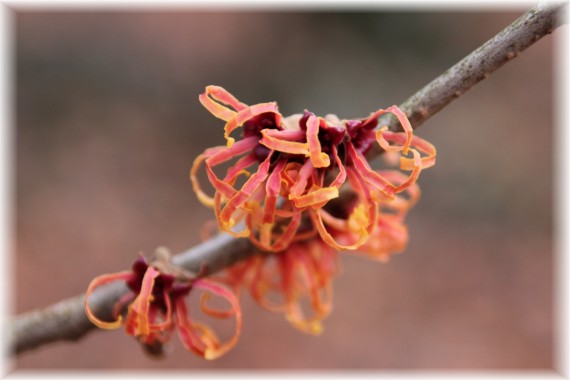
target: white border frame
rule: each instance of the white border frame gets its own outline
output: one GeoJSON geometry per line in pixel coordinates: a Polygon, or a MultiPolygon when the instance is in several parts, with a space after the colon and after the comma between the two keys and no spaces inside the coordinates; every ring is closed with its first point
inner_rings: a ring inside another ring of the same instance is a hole
{"type": "MultiPolygon", "coordinates": [[[[197,9],[252,9],[339,9],[380,8],[388,10],[399,9],[411,9],[419,11],[460,10],[503,10],[529,8],[536,3],[532,1],[480,0],[476,2],[472,1],[372,1],[358,0],[354,2],[288,0],[290,1],[232,0],[189,1],[183,0],[140,0],[136,1],[122,0],[75,1],[71,0],[45,1],[35,0],[0,0],[0,181],[0,302],[0,330],[5,338],[7,316],[11,315],[12,294],[10,290],[12,261],[10,255],[13,251],[12,240],[13,205],[14,123],[14,71],[13,56],[14,12],[30,10],[80,10],[84,11],[101,10],[117,11],[122,10],[197,9]]],[[[380,377],[384,379],[400,379],[404,378],[423,379],[565,379],[570,371],[568,356],[569,330],[566,323],[570,313],[567,298],[570,282],[569,272],[570,259],[566,256],[569,252],[570,232],[568,217],[570,213],[570,202],[566,199],[569,193],[570,165],[568,149],[570,143],[568,98],[569,92],[570,43],[568,25],[558,28],[557,33],[555,84],[556,88],[555,142],[556,154],[554,162],[555,194],[554,201],[555,273],[555,338],[554,367],[552,371],[430,371],[334,372],[335,375],[355,377],[380,377]]],[[[152,373],[108,371],[94,372],[72,372],[50,371],[47,375],[59,378],[75,378],[82,376],[107,379],[112,378],[130,379],[171,377],[178,378],[188,378],[189,374],[180,372],[152,373]]],[[[334,373],[318,371],[291,373],[250,372],[238,371],[230,374],[255,378],[264,377],[328,377],[334,373]]],[[[0,375],[12,378],[37,378],[46,376],[46,372],[34,371],[11,371],[10,361],[2,360],[0,364],[0,375]]],[[[218,377],[223,373],[198,371],[191,374],[193,379],[218,377]]],[[[6,359],[4,343],[7,339],[2,339],[2,358],[6,359]]],[[[225,378],[231,373],[223,372],[225,378]]],[[[566,1],[567,14],[569,5],[566,1]]]]}

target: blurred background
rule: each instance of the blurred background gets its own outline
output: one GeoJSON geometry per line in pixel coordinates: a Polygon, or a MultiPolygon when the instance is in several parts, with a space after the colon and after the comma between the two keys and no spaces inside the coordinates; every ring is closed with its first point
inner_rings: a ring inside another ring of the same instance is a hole
{"type": "MultiPolygon", "coordinates": [[[[276,100],[284,116],[308,109],[321,116],[332,112],[343,118],[364,117],[376,109],[398,104],[519,17],[525,9],[506,12],[451,12],[335,11],[327,12],[190,10],[162,12],[17,12],[16,17],[16,192],[15,313],[23,313],[84,292],[92,277],[128,268],[140,252],[149,255],[161,244],[178,253],[200,242],[199,229],[213,214],[196,200],[187,175],[193,159],[207,147],[223,144],[222,125],[198,103],[198,96],[209,83],[223,86],[247,104],[276,100]]],[[[411,240],[408,249],[383,265],[344,253],[343,270],[334,283],[334,310],[321,337],[306,336],[291,327],[282,316],[262,310],[247,295],[243,300],[244,326],[239,344],[223,358],[209,363],[186,352],[175,336],[170,353],[164,360],[149,359],[133,339],[120,331],[94,331],[77,343],[59,342],[23,354],[14,361],[18,369],[476,369],[552,368],[555,339],[553,293],[553,72],[556,35],[546,37],[421,126],[416,133],[438,147],[438,164],[420,176],[423,198],[408,218],[411,240]]]]}

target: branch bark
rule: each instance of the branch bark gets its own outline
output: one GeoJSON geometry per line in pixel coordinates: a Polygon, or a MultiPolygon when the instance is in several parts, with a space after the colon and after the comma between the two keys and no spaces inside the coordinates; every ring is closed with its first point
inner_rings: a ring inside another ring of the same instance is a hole
{"type": "MultiPolygon", "coordinates": [[[[563,23],[562,16],[564,3],[554,2],[543,2],[534,7],[498,34],[409,98],[399,106],[408,116],[415,129],[432,116],[504,64],[517,56],[518,54],[563,23]]],[[[14,355],[52,342],[64,340],[74,341],[79,339],[96,327],[86,317],[83,306],[85,293],[55,304],[46,308],[17,316],[7,325],[7,350],[9,354],[14,355]]],[[[173,263],[193,272],[205,275],[214,273],[250,255],[254,251],[253,246],[247,239],[236,239],[226,234],[221,234],[205,242],[173,257],[173,263]]],[[[114,303],[128,290],[123,283],[114,283],[98,289],[92,294],[90,303],[95,313],[102,318],[111,318],[111,313],[114,303]]],[[[399,126],[394,119],[381,120],[380,125],[388,124],[391,130],[398,130],[399,126]]],[[[378,149],[369,151],[368,159],[376,157],[382,152],[378,149]]]]}
{"type": "MultiPolygon", "coordinates": [[[[565,3],[559,2],[545,1],[538,4],[503,30],[414,94],[398,107],[405,112],[413,128],[416,129],[432,116],[461,96],[482,80],[488,78],[490,74],[506,63],[515,58],[524,50],[546,35],[552,33],[555,28],[566,22],[564,15],[565,3]]],[[[379,125],[388,125],[390,130],[397,131],[400,127],[396,119],[387,115],[380,120],[379,125]]],[[[381,148],[375,146],[368,154],[367,159],[375,157],[381,153],[381,148]]]]}

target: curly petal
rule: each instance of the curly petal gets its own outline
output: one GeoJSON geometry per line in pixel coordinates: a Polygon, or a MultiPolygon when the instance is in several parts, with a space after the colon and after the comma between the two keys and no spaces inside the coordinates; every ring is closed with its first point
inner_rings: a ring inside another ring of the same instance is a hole
{"type": "Polygon", "coordinates": [[[244,204],[267,178],[270,166],[271,154],[260,164],[257,172],[252,175],[238,192],[231,198],[227,202],[219,215],[219,220],[221,228],[226,231],[230,230],[236,224],[236,220],[232,216],[237,209],[244,205],[244,204]]]}
{"type": "Polygon", "coordinates": [[[378,172],[371,169],[368,163],[361,153],[357,151],[352,147],[348,148],[349,155],[353,162],[354,167],[366,181],[370,185],[377,191],[388,197],[389,199],[393,199],[395,194],[403,191],[415,183],[422,169],[422,164],[421,157],[418,151],[414,149],[409,150],[413,156],[411,172],[406,181],[398,185],[392,183],[378,172]]]}
{"type": "Polygon", "coordinates": [[[253,207],[246,220],[247,225],[252,234],[249,239],[261,249],[274,252],[284,249],[293,239],[301,221],[301,212],[294,208],[290,211],[284,210],[285,205],[281,205],[279,211],[277,207],[277,201],[283,186],[287,187],[287,181],[283,179],[285,166],[286,167],[287,162],[281,159],[273,169],[266,182],[263,205],[263,209],[260,207],[253,207]],[[286,219],[289,223],[284,223],[286,219]]]}
{"type": "MultiPolygon", "coordinates": [[[[209,360],[215,359],[221,356],[234,347],[238,340],[241,333],[242,323],[242,317],[240,305],[235,295],[228,289],[212,281],[203,279],[198,279],[193,282],[193,287],[210,292],[227,300],[231,306],[231,312],[218,313],[235,317],[235,329],[234,334],[229,341],[222,343],[213,331],[208,327],[202,324],[192,322],[187,308],[184,302],[180,301],[176,303],[176,308],[178,320],[179,332],[182,342],[187,349],[209,360]]],[[[204,310],[211,315],[212,309],[208,308],[204,310]]]]}
{"type": "Polygon", "coordinates": [[[272,113],[276,115],[276,124],[280,125],[282,117],[278,110],[277,104],[275,102],[263,103],[247,107],[241,110],[230,118],[227,122],[224,128],[224,137],[226,138],[228,147],[231,147],[236,140],[230,137],[230,133],[239,127],[241,127],[245,122],[258,115],[265,113],[272,113]]]}
{"type": "Polygon", "coordinates": [[[322,148],[318,137],[320,121],[317,117],[311,115],[307,121],[307,142],[309,146],[310,153],[310,157],[314,167],[319,168],[328,167],[330,164],[330,159],[327,154],[322,152],[322,148]]]}
{"type": "Polygon", "coordinates": [[[304,238],[298,235],[298,230],[301,224],[302,218],[302,212],[297,209],[293,209],[290,213],[279,210],[276,211],[276,216],[281,218],[277,227],[276,222],[263,224],[263,223],[253,223],[253,214],[248,215],[247,224],[248,228],[252,231],[259,231],[259,238],[252,234],[250,239],[258,248],[268,252],[278,252],[287,248],[291,242],[299,238],[304,238]]]}
{"type": "Polygon", "coordinates": [[[376,229],[365,244],[359,248],[359,251],[367,257],[382,262],[387,262],[391,254],[402,252],[406,248],[409,238],[407,227],[400,221],[398,219],[388,215],[384,215],[383,217],[379,218],[376,229]]]}
{"type": "Polygon", "coordinates": [[[184,300],[181,298],[175,301],[175,310],[177,318],[177,330],[183,346],[188,350],[199,356],[204,357],[206,348],[201,339],[200,335],[196,330],[195,324],[192,321],[184,300]]]}
{"type": "Polygon", "coordinates": [[[262,138],[259,142],[269,149],[284,153],[308,156],[310,155],[309,145],[307,143],[297,141],[304,139],[305,135],[304,131],[290,130],[263,129],[261,132],[262,138]]]}
{"type": "MultiPolygon", "coordinates": [[[[328,202],[333,199],[338,198],[340,188],[344,183],[346,179],[346,170],[337,153],[337,149],[333,145],[332,149],[332,153],[339,171],[334,181],[329,186],[325,187],[314,185],[307,193],[303,194],[302,193],[307,186],[308,177],[312,172],[313,165],[311,160],[306,162],[307,166],[301,169],[298,181],[291,189],[289,199],[294,201],[295,206],[301,209],[309,207],[318,208],[322,207],[328,202]]],[[[325,173],[321,173],[321,178],[323,177],[325,173]]]]}
{"type": "Polygon", "coordinates": [[[330,246],[337,250],[355,250],[365,243],[372,232],[374,228],[374,223],[377,217],[376,207],[370,206],[366,207],[360,206],[354,209],[347,220],[336,218],[323,209],[311,210],[310,216],[321,238],[330,246]],[[356,236],[355,240],[351,243],[344,243],[337,240],[325,225],[336,226],[338,230],[345,233],[344,236],[356,236]]]}
{"type": "Polygon", "coordinates": [[[152,292],[155,284],[155,280],[161,273],[153,267],[149,266],[146,271],[143,278],[140,292],[131,305],[132,312],[136,313],[136,328],[134,332],[135,336],[143,335],[144,336],[150,334],[149,312],[151,302],[153,297],[152,292]]]}
{"type": "MultiPolygon", "coordinates": [[[[421,158],[421,163],[422,169],[426,169],[435,165],[436,157],[436,148],[430,143],[420,137],[414,136],[412,140],[412,146],[427,156],[421,158]]],[[[400,164],[400,168],[403,170],[413,170],[414,166],[416,165],[413,159],[401,157],[400,164]]]]}
{"type": "Polygon", "coordinates": [[[115,281],[122,280],[126,281],[132,277],[132,271],[124,271],[116,273],[102,275],[93,279],[90,283],[87,290],[84,302],[85,311],[88,319],[98,327],[104,329],[116,329],[122,325],[122,318],[119,314],[116,321],[110,322],[103,321],[94,315],[93,311],[89,305],[89,298],[92,292],[97,288],[104,285],[115,281]]]}
{"type": "MultiPolygon", "coordinates": [[[[196,158],[190,172],[190,178],[193,188],[200,202],[208,207],[213,208],[215,204],[214,197],[208,195],[203,191],[198,179],[197,172],[205,161],[206,171],[210,182],[216,191],[220,191],[228,197],[234,194],[235,190],[229,185],[227,180],[220,180],[213,171],[214,167],[230,160],[236,157],[249,152],[257,145],[257,141],[255,137],[251,137],[239,141],[230,148],[222,147],[210,148],[196,158]]],[[[242,158],[235,165],[238,173],[246,167],[254,163],[251,158],[246,159],[242,158]]]]}
{"type": "Polygon", "coordinates": [[[352,161],[352,165],[357,172],[362,173],[362,176],[365,176],[367,181],[374,186],[376,190],[380,191],[392,199],[396,191],[396,186],[391,183],[387,180],[371,169],[367,161],[359,152],[355,150],[353,146],[349,145],[347,150],[349,156],[352,161]]]}
{"type": "Polygon", "coordinates": [[[226,121],[234,117],[237,111],[244,109],[244,108],[248,106],[240,102],[222,87],[216,86],[207,86],[205,92],[199,96],[199,100],[205,108],[218,118],[226,121]],[[228,107],[229,105],[233,110],[228,107]]]}
{"type": "MultiPolygon", "coordinates": [[[[417,183],[408,187],[402,192],[396,195],[393,200],[389,201],[381,202],[380,206],[381,208],[381,213],[385,211],[398,217],[400,220],[404,218],[410,209],[418,202],[421,195],[421,191],[417,183]]],[[[408,177],[399,171],[388,170],[386,171],[380,171],[379,174],[396,184],[400,184],[405,183],[408,179],[408,177]]]]}
{"type": "MultiPolygon", "coordinates": [[[[165,304],[166,314],[164,314],[162,322],[155,322],[156,318],[156,314],[149,319],[151,323],[149,323],[149,330],[153,333],[159,332],[163,332],[171,330],[173,326],[173,317],[172,319],[173,311],[172,304],[169,292],[165,289],[163,292],[163,297],[165,304]]],[[[151,311],[156,313],[156,309],[151,311]]]]}
{"type": "Polygon", "coordinates": [[[323,332],[322,322],[330,313],[332,309],[332,278],[336,272],[336,266],[333,250],[316,240],[298,245],[290,248],[290,252],[282,259],[290,262],[289,273],[284,273],[284,280],[283,284],[287,299],[286,318],[293,326],[308,334],[319,335],[323,332]],[[313,313],[311,317],[306,316],[299,300],[305,295],[309,297],[313,313]]]}
{"type": "Polygon", "coordinates": [[[373,119],[377,119],[381,115],[387,113],[392,113],[397,117],[404,131],[395,133],[403,137],[403,142],[399,145],[390,145],[388,141],[384,137],[382,133],[383,131],[387,130],[387,127],[383,127],[378,130],[376,134],[376,138],[380,146],[387,151],[402,151],[406,155],[410,147],[413,136],[413,130],[407,116],[396,106],[392,106],[384,110],[380,109],[371,115],[363,124],[365,124],[373,119]]]}

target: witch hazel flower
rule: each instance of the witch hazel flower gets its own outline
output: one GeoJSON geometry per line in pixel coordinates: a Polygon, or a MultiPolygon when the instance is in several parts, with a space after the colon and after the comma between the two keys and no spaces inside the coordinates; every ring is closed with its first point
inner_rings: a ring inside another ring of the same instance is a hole
{"type": "Polygon", "coordinates": [[[281,157],[281,153],[270,149],[260,143],[262,129],[281,129],[282,117],[278,111],[276,103],[265,103],[249,106],[240,102],[221,87],[208,86],[205,93],[199,96],[201,103],[215,116],[227,122],[224,129],[227,145],[208,149],[195,159],[190,175],[195,193],[203,204],[214,209],[219,228],[237,237],[248,237],[260,248],[273,251],[285,249],[294,238],[301,223],[301,211],[284,197],[294,183],[299,164],[281,157]],[[215,191],[213,196],[207,195],[202,189],[197,176],[197,171],[204,164],[208,178],[215,191]],[[214,168],[234,159],[238,159],[226,172],[222,179],[214,172],[214,168]],[[229,134],[240,126],[242,129],[242,138],[237,142],[229,134]],[[240,186],[235,185],[238,180],[246,181],[240,186]],[[282,198],[282,204],[278,206],[278,198],[282,198]],[[255,172],[248,171],[253,167],[257,167],[255,172]]]}
{"type": "Polygon", "coordinates": [[[241,331],[242,319],[241,310],[236,297],[230,290],[214,281],[198,278],[170,263],[170,252],[164,248],[158,248],[154,259],[149,263],[142,257],[135,261],[132,270],[98,276],[91,281],[86,294],[85,308],[88,319],[98,327],[104,329],[115,329],[124,326],[127,334],[136,338],[150,353],[161,354],[162,345],[169,341],[175,328],[185,348],[197,355],[206,359],[216,359],[231,349],[237,342],[241,331]],[[116,302],[113,311],[115,322],[103,321],[94,314],[89,305],[89,296],[98,287],[114,281],[124,281],[130,290],[116,302]],[[209,326],[192,320],[186,299],[194,289],[203,291],[199,306],[203,313],[209,316],[219,318],[235,317],[235,334],[224,344],[209,326]],[[227,310],[220,310],[210,307],[207,302],[213,294],[224,299],[232,306],[227,310]],[[126,307],[126,316],[121,315],[126,307]]]}
{"type": "Polygon", "coordinates": [[[240,294],[240,289],[245,289],[258,304],[265,309],[277,313],[283,313],[291,325],[303,332],[314,335],[320,335],[323,330],[322,321],[332,312],[332,280],[339,271],[338,253],[317,237],[300,242],[293,243],[283,252],[259,252],[225,270],[226,277],[225,281],[235,289],[236,293],[240,294]],[[308,305],[310,310],[306,310],[308,305]]]}
{"type": "MultiPolygon", "coordinates": [[[[297,329],[308,334],[319,335],[323,330],[323,321],[332,312],[332,281],[340,271],[340,254],[321,238],[309,220],[299,229],[303,239],[292,243],[282,252],[266,252],[260,251],[226,269],[224,281],[234,288],[237,294],[243,289],[263,308],[270,311],[284,314],[286,319],[297,329]]],[[[382,262],[387,262],[392,254],[401,252],[406,248],[409,238],[405,218],[410,210],[417,202],[420,196],[418,184],[413,184],[404,191],[396,194],[391,201],[378,203],[375,227],[366,242],[351,253],[382,262]]],[[[337,219],[344,220],[358,201],[357,192],[360,188],[343,192],[339,198],[328,203],[330,211],[337,219]]],[[[341,245],[354,240],[354,233],[340,225],[332,223],[330,229],[331,236],[341,245]]],[[[408,179],[403,173],[392,172],[386,176],[397,185],[408,179]]]]}
{"type": "Polygon", "coordinates": [[[262,250],[277,252],[285,249],[289,244],[302,238],[298,233],[304,216],[308,214],[314,228],[325,242],[336,250],[354,250],[365,244],[376,228],[381,206],[395,200],[397,195],[415,184],[422,170],[434,165],[436,152],[432,144],[414,135],[406,115],[397,106],[381,109],[362,119],[341,120],[334,115],[319,117],[309,111],[283,118],[274,102],[246,106],[221,87],[208,86],[198,99],[215,116],[225,121],[226,145],[208,149],[195,160],[190,175],[195,192],[202,203],[213,208],[220,228],[237,237],[247,237],[262,250]],[[399,155],[399,169],[378,171],[372,169],[365,156],[376,143],[386,152],[399,155]],[[357,194],[357,198],[348,214],[343,218],[333,215],[326,207],[329,202],[339,197],[341,187],[348,183],[357,194]],[[402,132],[393,132],[384,127],[377,129],[379,116],[392,113],[401,123],[402,132]],[[215,191],[213,196],[209,196],[202,189],[196,173],[204,165],[208,178],[215,191]],[[213,169],[226,163],[231,163],[224,176],[218,176],[213,169]],[[241,138],[237,140],[229,135],[241,127],[241,138]],[[334,238],[341,232],[345,232],[343,242],[334,238]]]}

